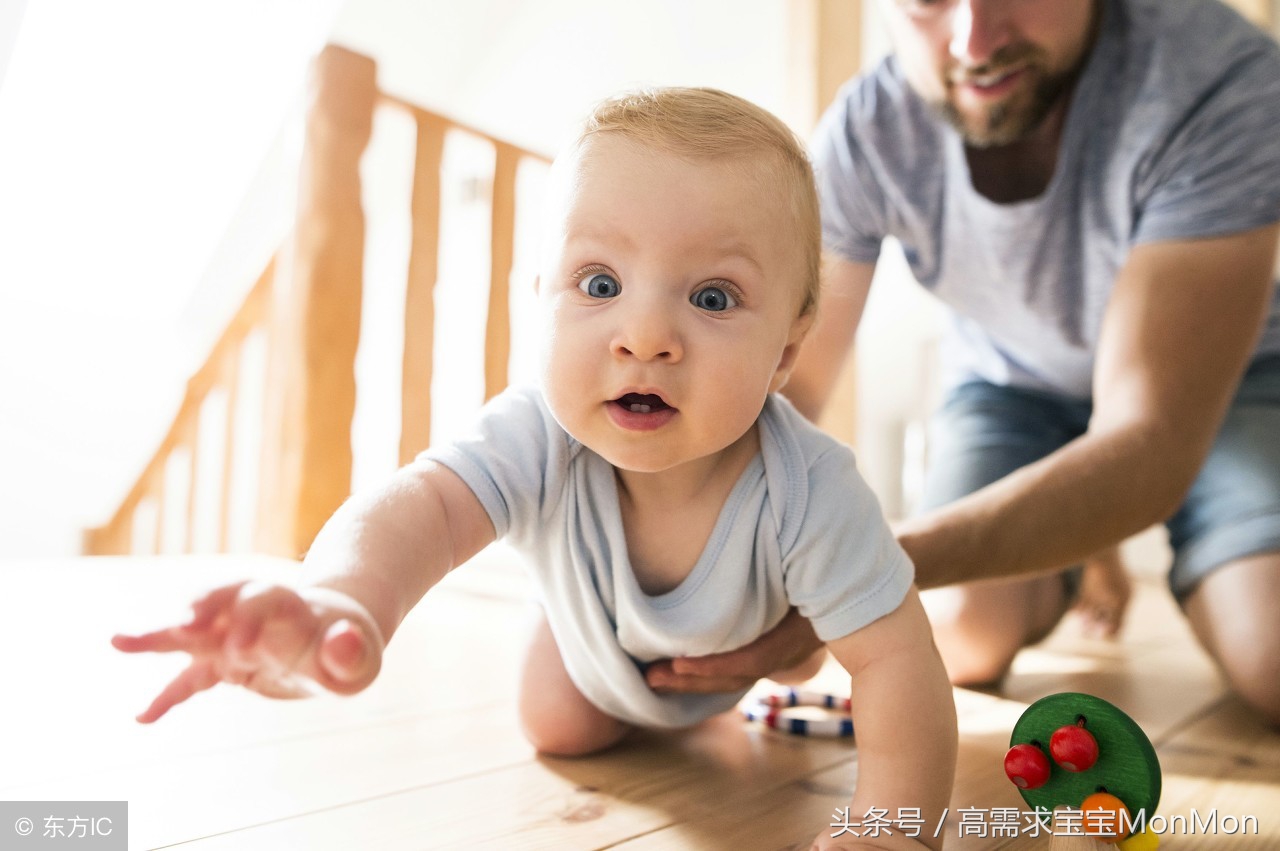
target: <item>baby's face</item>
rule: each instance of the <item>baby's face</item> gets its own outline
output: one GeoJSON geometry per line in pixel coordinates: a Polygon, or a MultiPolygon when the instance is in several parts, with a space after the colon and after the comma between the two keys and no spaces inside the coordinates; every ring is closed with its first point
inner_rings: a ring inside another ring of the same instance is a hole
{"type": "Polygon", "coordinates": [[[660,472],[725,450],[752,427],[768,394],[783,384],[809,320],[796,317],[801,302],[804,265],[784,193],[776,180],[761,178],[768,166],[689,161],[623,138],[604,134],[589,140],[561,176],[558,227],[550,230],[538,289],[549,324],[543,370],[544,393],[556,418],[569,433],[619,468],[640,472],[660,472]]]}

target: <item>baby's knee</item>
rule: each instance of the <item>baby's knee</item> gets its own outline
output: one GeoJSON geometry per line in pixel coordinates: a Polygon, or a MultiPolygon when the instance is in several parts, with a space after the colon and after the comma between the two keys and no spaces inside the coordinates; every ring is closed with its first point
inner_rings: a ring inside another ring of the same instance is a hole
{"type": "Polygon", "coordinates": [[[557,757],[578,757],[587,756],[605,750],[621,741],[630,729],[629,725],[602,714],[599,718],[583,717],[573,720],[568,720],[562,717],[549,717],[541,713],[522,713],[521,722],[525,737],[533,746],[539,755],[557,757]]]}

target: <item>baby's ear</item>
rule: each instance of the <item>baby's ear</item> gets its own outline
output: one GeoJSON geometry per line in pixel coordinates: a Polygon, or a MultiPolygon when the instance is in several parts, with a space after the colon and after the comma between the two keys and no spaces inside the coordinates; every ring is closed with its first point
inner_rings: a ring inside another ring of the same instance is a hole
{"type": "Polygon", "coordinates": [[[540,275],[536,275],[533,280],[533,289],[535,296],[540,294],[540,275]]]}
{"type": "Polygon", "coordinates": [[[816,317],[816,310],[812,309],[799,316],[793,321],[788,339],[788,346],[798,346],[803,340],[812,327],[816,317]]]}
{"type": "Polygon", "coordinates": [[[815,317],[815,311],[811,310],[793,320],[788,337],[777,366],[774,377],[770,384],[770,392],[775,392],[781,389],[786,383],[795,364],[802,342],[813,324],[815,317]]]}

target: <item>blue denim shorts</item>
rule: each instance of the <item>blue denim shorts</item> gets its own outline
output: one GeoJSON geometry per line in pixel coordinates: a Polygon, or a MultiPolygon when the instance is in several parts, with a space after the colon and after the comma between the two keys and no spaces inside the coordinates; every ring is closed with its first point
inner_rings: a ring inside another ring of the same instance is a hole
{"type": "MultiPolygon", "coordinates": [[[[1246,374],[1204,466],[1177,512],[1166,522],[1174,558],[1168,579],[1172,592],[1181,599],[1203,578],[1218,567],[1247,556],[1280,550],[1280,355],[1255,360],[1246,374]]],[[[922,508],[936,507],[959,498],[1049,454],[1086,432],[1093,404],[1041,391],[972,382],[955,387],[930,423],[929,464],[922,508]]]]}

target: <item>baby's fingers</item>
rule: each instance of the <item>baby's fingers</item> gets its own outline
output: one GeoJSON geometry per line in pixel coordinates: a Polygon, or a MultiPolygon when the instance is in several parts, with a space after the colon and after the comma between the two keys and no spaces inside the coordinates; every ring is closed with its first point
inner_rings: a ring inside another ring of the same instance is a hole
{"type": "Polygon", "coordinates": [[[185,625],[187,629],[205,629],[213,625],[216,620],[230,611],[235,604],[238,596],[248,582],[241,582],[230,585],[216,588],[191,604],[193,612],[192,620],[185,625]]]}
{"type": "Polygon", "coordinates": [[[140,723],[149,724],[159,719],[173,707],[201,691],[209,689],[219,681],[219,677],[213,665],[205,661],[197,660],[171,681],[167,687],[156,697],[148,708],[135,719],[140,723]]]}
{"type": "Polygon", "coordinates": [[[224,647],[230,667],[247,673],[267,666],[274,669],[273,673],[293,670],[318,640],[319,620],[306,602],[292,589],[279,586],[256,587],[245,588],[230,617],[224,647]]]}
{"type": "Polygon", "coordinates": [[[112,637],[111,642],[116,649],[127,653],[185,651],[193,654],[209,648],[214,643],[206,633],[189,631],[187,627],[171,627],[137,635],[118,634],[112,637]]]}

